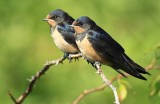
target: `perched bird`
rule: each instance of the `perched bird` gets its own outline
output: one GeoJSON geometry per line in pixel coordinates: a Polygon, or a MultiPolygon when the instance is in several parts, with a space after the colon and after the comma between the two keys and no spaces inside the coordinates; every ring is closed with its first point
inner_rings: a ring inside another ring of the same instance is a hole
{"type": "Polygon", "coordinates": [[[124,76],[126,76],[120,71],[122,70],[131,75],[140,79],[146,80],[147,79],[140,74],[147,74],[151,75],[149,73],[145,71],[145,69],[136,63],[125,54],[125,51],[122,46],[118,43],[106,32],[100,27],[92,20],[88,17],[86,16],[82,16],[73,22],[71,26],[74,27],[74,28],[76,32],[75,36],[76,42],[80,51],[81,51],[85,58],[94,65],[95,62],[98,62],[102,64],[107,65],[113,68],[118,72],[124,76]]]}
{"type": "Polygon", "coordinates": [[[43,20],[43,21],[47,21],[50,26],[51,31],[51,35],[56,45],[60,50],[64,52],[64,58],[66,58],[70,55],[68,54],[75,54],[79,52],[79,50],[76,44],[74,35],[75,31],[74,31],[73,27],[70,26],[74,20],[69,14],[64,11],[60,9],[57,9],[48,14],[46,18],[44,19],[43,20]]]}

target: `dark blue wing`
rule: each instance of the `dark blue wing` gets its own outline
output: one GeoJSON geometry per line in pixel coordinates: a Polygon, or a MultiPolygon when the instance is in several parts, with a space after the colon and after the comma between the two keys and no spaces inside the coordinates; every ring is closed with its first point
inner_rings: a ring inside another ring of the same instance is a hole
{"type": "Polygon", "coordinates": [[[124,52],[124,50],[121,45],[114,40],[109,34],[100,29],[99,28],[98,32],[96,31],[92,31],[88,32],[89,37],[88,38],[90,42],[91,42],[93,47],[100,55],[108,60],[108,58],[109,56],[113,58],[118,59],[121,57],[124,52]]]}
{"type": "Polygon", "coordinates": [[[91,43],[93,47],[98,53],[98,54],[106,60],[110,62],[113,65],[109,65],[118,71],[119,73],[123,75],[119,70],[120,69],[121,69],[126,72],[132,75],[133,76],[134,76],[141,79],[146,80],[146,78],[145,78],[139,73],[148,74],[150,73],[146,72],[144,68],[137,64],[128,57],[124,52],[124,50],[121,45],[114,40],[110,35],[103,30],[101,29],[97,30],[99,31],[92,31],[88,32],[88,39],[91,43]]]}
{"type": "Polygon", "coordinates": [[[73,28],[74,27],[69,26],[69,24],[61,24],[57,26],[58,31],[61,33],[67,43],[68,42],[70,44],[71,44],[76,47],[77,47],[75,40],[74,34],[75,32],[73,28]]]}

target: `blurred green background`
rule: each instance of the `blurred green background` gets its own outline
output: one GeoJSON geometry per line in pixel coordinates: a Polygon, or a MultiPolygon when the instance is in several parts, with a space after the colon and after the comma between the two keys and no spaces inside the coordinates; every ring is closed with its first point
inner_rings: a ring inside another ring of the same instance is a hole
{"type": "MultiPolygon", "coordinates": [[[[27,0],[23,1],[19,0],[0,0],[0,76],[0,104],[13,104],[7,93],[9,89],[16,98],[25,90],[29,82],[27,80],[38,71],[42,68],[46,60],[52,60],[61,57],[63,54],[54,44],[50,35],[49,25],[41,20],[51,11],[58,8],[63,9],[75,18],[85,15],[90,17],[100,26],[105,30],[125,48],[126,52],[131,58],[144,67],[148,65],[155,56],[155,48],[160,42],[160,0],[85,0],[27,0]]],[[[78,63],[78,61],[70,63],[66,60],[63,65],[53,66],[50,69],[36,84],[32,93],[24,102],[24,104],[71,104],[84,89],[89,89],[101,85],[102,81],[99,75],[95,74],[95,70],[92,66],[87,64],[84,60],[80,59],[78,63]]],[[[151,82],[160,71],[152,70],[150,72],[153,76],[146,76],[149,81],[142,81],[132,77],[122,80],[128,81],[132,87],[128,89],[128,94],[126,99],[121,104],[160,104],[159,96],[149,97],[150,90],[149,85],[151,82]]],[[[107,88],[103,91],[89,95],[84,99],[82,100],[80,104],[113,104],[114,98],[113,94],[110,88],[107,88]]],[[[103,66],[103,71],[109,79],[115,77],[119,74],[112,69],[106,66],[103,66]]],[[[113,83],[117,87],[119,86],[117,81],[113,83]]]]}

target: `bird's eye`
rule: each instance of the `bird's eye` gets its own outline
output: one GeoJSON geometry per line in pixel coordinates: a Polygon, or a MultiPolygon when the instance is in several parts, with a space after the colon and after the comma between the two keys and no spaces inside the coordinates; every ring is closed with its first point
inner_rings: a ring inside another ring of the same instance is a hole
{"type": "Polygon", "coordinates": [[[78,25],[81,26],[84,24],[82,22],[78,22],[78,25]]]}
{"type": "Polygon", "coordinates": [[[59,16],[54,15],[53,18],[55,19],[59,16]]]}

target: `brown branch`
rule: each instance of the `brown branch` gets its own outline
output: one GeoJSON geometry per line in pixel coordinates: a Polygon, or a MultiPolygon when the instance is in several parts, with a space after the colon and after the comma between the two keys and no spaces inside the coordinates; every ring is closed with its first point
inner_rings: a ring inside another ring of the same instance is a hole
{"type": "MultiPolygon", "coordinates": [[[[8,93],[9,95],[12,100],[15,104],[22,104],[23,102],[32,91],[35,84],[37,80],[38,79],[43,75],[44,75],[47,70],[53,65],[56,65],[60,63],[64,63],[62,62],[67,58],[61,57],[60,59],[47,62],[46,63],[44,67],[38,72],[33,76],[31,77],[30,82],[27,88],[23,94],[21,95],[16,99],[15,98],[11,92],[9,90],[8,93]]],[[[85,90],[73,103],[73,104],[77,104],[87,95],[94,92],[104,90],[102,89],[106,89],[104,88],[108,86],[105,84],[100,86],[99,87],[88,90],[85,90]]],[[[71,55],[68,57],[72,59],[73,58],[77,59],[76,58],[82,57],[81,54],[73,55],[75,54],[71,55]]],[[[148,70],[152,68],[153,66],[154,68],[155,59],[152,63],[153,64],[148,65],[146,69],[148,70]]],[[[114,78],[110,81],[111,83],[115,81],[116,79],[117,81],[117,77],[115,78],[114,78]]],[[[122,76],[118,76],[118,78],[122,78],[122,76]]],[[[159,68],[157,67],[160,67],[160,66],[155,66],[155,67],[159,68]]]]}
{"type": "Polygon", "coordinates": [[[8,93],[10,97],[15,104],[17,104],[17,101],[16,100],[10,91],[8,91],[8,93]]]}
{"type": "Polygon", "coordinates": [[[102,85],[95,88],[90,89],[86,90],[83,91],[72,104],[77,104],[87,95],[91,93],[99,91],[104,90],[107,85],[105,83],[103,84],[102,85]]]}
{"type": "MultiPolygon", "coordinates": [[[[96,92],[104,90],[108,85],[105,83],[97,87],[91,89],[85,90],[72,102],[72,104],[76,104],[80,103],[81,100],[85,98],[83,97],[85,97],[90,94],[96,92]]],[[[158,65],[159,66],[155,66],[156,61],[154,58],[148,66],[147,65],[145,69],[148,70],[152,70],[150,69],[157,68],[157,70],[160,66],[158,65]]],[[[123,77],[123,76],[119,74],[118,77],[115,77],[110,80],[110,83],[112,83],[118,79],[124,78],[123,77]]],[[[126,76],[130,76],[128,73],[126,76]]]]}
{"type": "MultiPolygon", "coordinates": [[[[44,75],[47,70],[53,65],[56,65],[63,62],[66,58],[65,57],[61,57],[60,59],[47,62],[46,63],[44,67],[38,72],[33,76],[31,78],[29,82],[30,82],[27,88],[23,94],[21,95],[16,99],[14,97],[10,91],[8,93],[10,97],[15,104],[22,104],[22,103],[32,91],[36,81],[38,80],[36,79],[38,79],[43,75],[44,75]]],[[[73,57],[71,56],[73,55],[68,56],[71,58],[76,58],[78,58],[82,56],[78,55],[77,56],[78,57],[74,57],[76,56],[74,54],[73,57]]]]}

